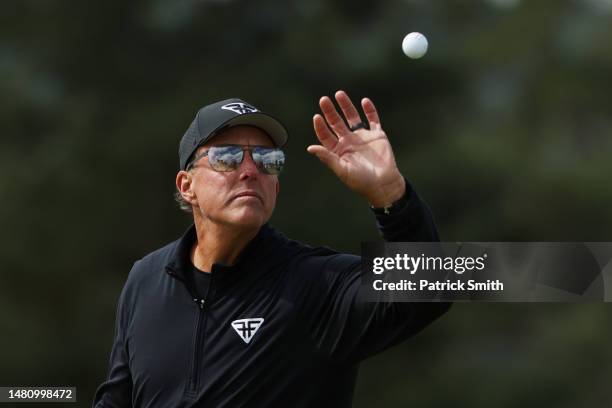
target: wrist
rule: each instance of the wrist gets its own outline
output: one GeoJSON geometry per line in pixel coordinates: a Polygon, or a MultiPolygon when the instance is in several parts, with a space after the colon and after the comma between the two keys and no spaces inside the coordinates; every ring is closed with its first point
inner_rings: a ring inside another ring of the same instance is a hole
{"type": "Polygon", "coordinates": [[[398,171],[398,178],[391,183],[382,186],[373,194],[367,198],[369,205],[374,208],[385,208],[390,207],[404,196],[406,192],[406,183],[404,178],[398,171]]]}

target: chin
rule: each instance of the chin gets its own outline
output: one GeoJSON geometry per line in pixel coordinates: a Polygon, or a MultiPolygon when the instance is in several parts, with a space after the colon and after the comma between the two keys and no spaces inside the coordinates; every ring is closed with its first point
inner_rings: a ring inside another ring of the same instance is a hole
{"type": "Polygon", "coordinates": [[[256,212],[247,211],[235,217],[232,217],[231,224],[247,228],[259,228],[267,222],[269,217],[266,217],[262,212],[258,211],[256,212]]]}

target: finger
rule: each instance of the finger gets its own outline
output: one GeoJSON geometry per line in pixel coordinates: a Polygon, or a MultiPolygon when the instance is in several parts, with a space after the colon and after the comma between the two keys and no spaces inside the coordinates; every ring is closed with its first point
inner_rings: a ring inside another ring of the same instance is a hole
{"type": "Polygon", "coordinates": [[[362,122],[361,118],[358,112],[347,93],[341,90],[340,90],[335,93],[335,98],[343,113],[350,128],[362,122]]]}
{"type": "Polygon", "coordinates": [[[334,133],[330,130],[327,124],[322,116],[316,113],[313,118],[313,125],[315,133],[318,139],[325,148],[329,149],[333,149],[336,145],[338,143],[338,139],[334,133]]]}
{"type": "Polygon", "coordinates": [[[362,107],[366,116],[366,117],[370,123],[370,126],[373,127],[372,125],[373,123],[380,124],[380,121],[378,113],[372,101],[368,98],[363,98],[361,102],[362,107]]]}
{"type": "Polygon", "coordinates": [[[332,101],[329,97],[325,96],[320,99],[319,104],[325,119],[337,136],[343,136],[348,134],[351,132],[347,127],[343,120],[337,111],[332,101]]]}
{"type": "Polygon", "coordinates": [[[318,145],[312,145],[307,147],[308,152],[314,155],[337,175],[340,176],[342,171],[342,168],[340,164],[340,160],[338,156],[329,150],[322,146],[318,145]]]}

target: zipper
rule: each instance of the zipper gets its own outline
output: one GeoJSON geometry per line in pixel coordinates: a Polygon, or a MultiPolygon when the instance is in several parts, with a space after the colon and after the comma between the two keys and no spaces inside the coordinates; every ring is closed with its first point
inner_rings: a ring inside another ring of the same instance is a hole
{"type": "Polygon", "coordinates": [[[194,348],[191,381],[189,385],[188,392],[191,394],[196,395],[198,388],[200,368],[202,357],[200,351],[203,350],[205,341],[206,319],[206,299],[210,300],[209,296],[212,285],[212,275],[204,298],[194,297],[194,301],[199,309],[198,318],[196,325],[196,332],[194,348]]]}
{"type": "Polygon", "coordinates": [[[196,324],[193,345],[193,359],[191,367],[191,374],[187,390],[187,394],[192,397],[195,396],[198,390],[198,383],[200,367],[200,351],[203,347],[204,337],[205,324],[206,320],[205,310],[206,299],[208,299],[212,284],[212,274],[207,291],[204,298],[198,298],[196,293],[189,286],[186,281],[179,276],[173,268],[167,268],[167,272],[183,282],[187,290],[193,297],[192,299],[199,309],[196,324]]]}
{"type": "Polygon", "coordinates": [[[205,299],[194,298],[193,300],[199,308],[198,318],[196,323],[194,344],[194,348],[192,368],[192,372],[188,389],[189,393],[194,393],[197,391],[198,379],[199,366],[200,354],[200,346],[203,328],[201,327],[203,322],[204,313],[205,307],[205,299]]]}

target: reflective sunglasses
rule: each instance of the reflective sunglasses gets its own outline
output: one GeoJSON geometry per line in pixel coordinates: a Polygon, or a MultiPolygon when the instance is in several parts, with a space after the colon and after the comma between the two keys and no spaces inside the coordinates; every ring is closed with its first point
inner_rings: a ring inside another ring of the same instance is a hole
{"type": "Polygon", "coordinates": [[[244,158],[244,152],[249,151],[254,162],[261,173],[272,175],[276,175],[280,173],[285,163],[285,154],[280,148],[256,146],[230,145],[222,145],[220,146],[212,146],[205,151],[198,155],[186,166],[186,170],[193,169],[196,161],[203,157],[208,157],[208,161],[212,169],[219,172],[228,172],[236,170],[240,165],[244,158]]]}

